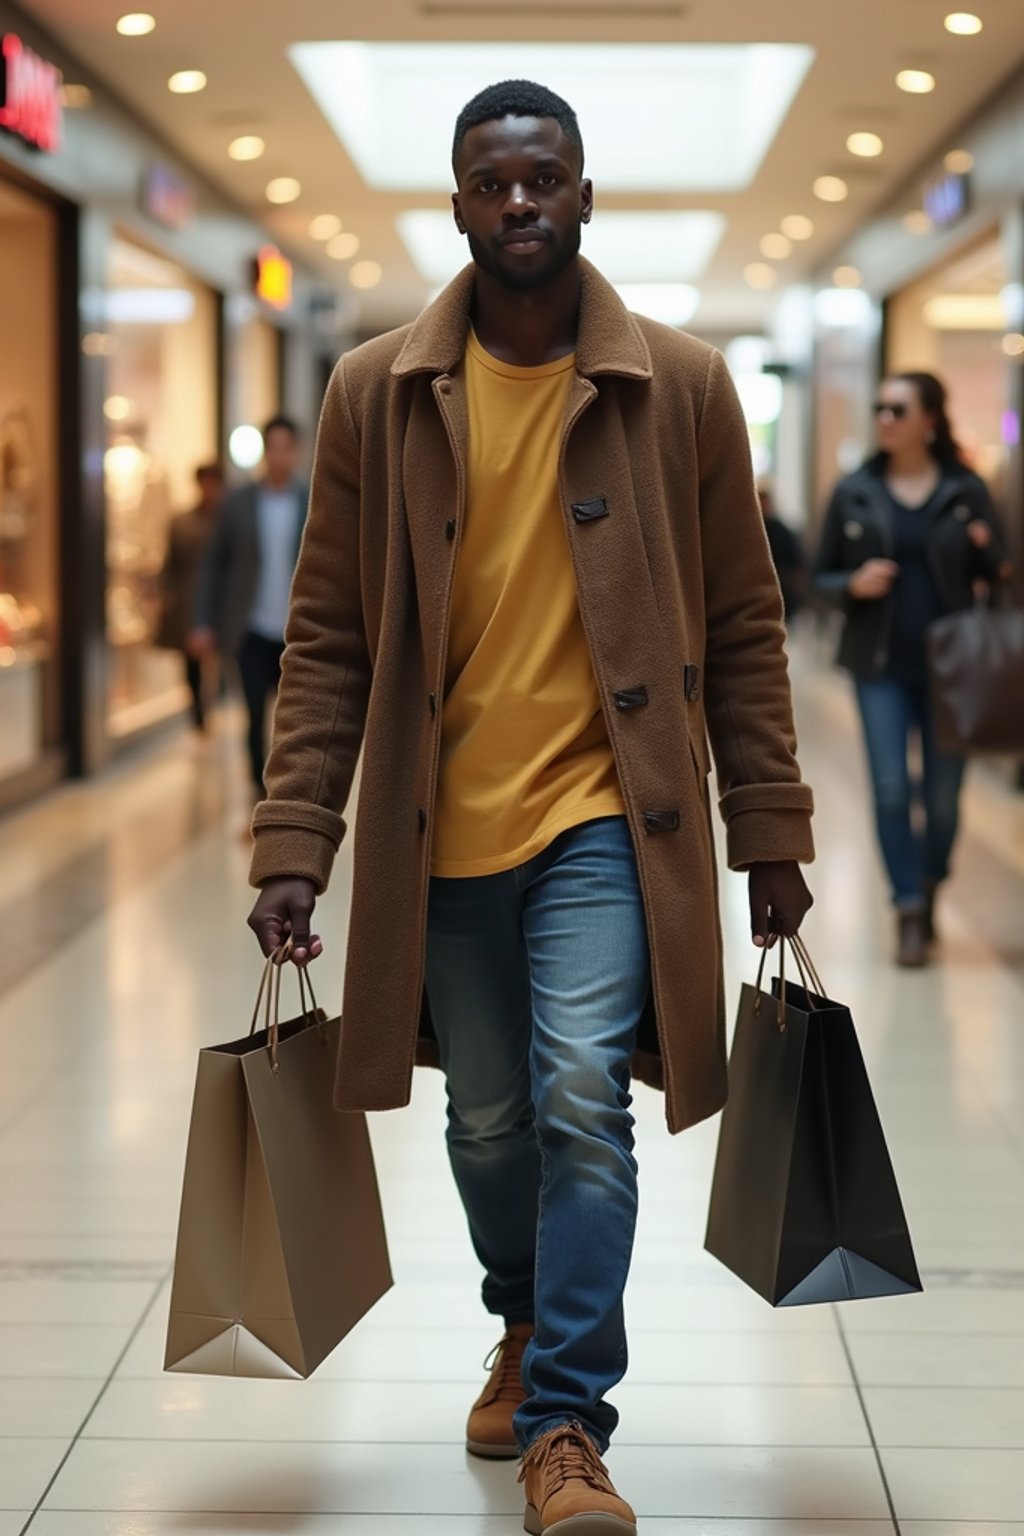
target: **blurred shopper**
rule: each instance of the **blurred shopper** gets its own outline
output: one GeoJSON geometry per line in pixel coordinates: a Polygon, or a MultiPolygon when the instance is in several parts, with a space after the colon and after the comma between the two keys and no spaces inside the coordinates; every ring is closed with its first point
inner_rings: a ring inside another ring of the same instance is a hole
{"type": "Polygon", "coordinates": [[[469,1415],[468,1449],[487,1457],[521,1457],[530,1531],[628,1536],[636,1522],[599,1461],[618,1419],[606,1396],[626,1370],[623,1296],[633,1245],[638,1190],[629,1091],[631,1069],[666,1088],[669,1125],[675,1132],[717,1111],[725,1097],[721,968],[705,775],[708,723],[735,868],[748,870],[754,941],[797,930],[811,901],[797,861],[811,858],[810,797],[795,760],[779,596],[757,508],[744,418],[721,356],[703,343],[627,312],[612,286],[578,254],[593,202],[576,115],[558,96],[525,81],[489,88],[461,113],[454,140],[455,219],[474,260],[413,325],[370,342],[341,360],[330,383],[319,430],[309,526],[297,575],[265,803],[256,810],[253,882],[263,889],[249,922],[269,954],[290,934],[297,964],[321,953],[310,916],[330,873],[360,747],[364,747],[337,1102],[342,1110],[406,1104],[416,1055],[446,1070],[450,1159],[482,1266],[485,1306],[506,1323],[490,1380],[469,1415]]]}
{"type": "Polygon", "coordinates": [[[224,495],[224,473],[221,464],[201,465],[196,471],[199,499],[193,508],[173,518],[169,530],[167,554],[161,576],[161,613],[157,639],[161,647],[181,651],[192,702],[192,717],[196,730],[205,731],[204,659],[190,648],[191,627],[200,570],[224,495]]]}
{"type": "Polygon", "coordinates": [[[806,594],[806,566],[803,548],[798,535],[778,514],[775,507],[773,490],[765,481],[758,484],[758,495],[772,557],[782,594],[785,616],[790,623],[803,605],[806,594]]]}
{"type": "Polygon", "coordinates": [[[1004,543],[985,483],[965,466],[951,430],[943,384],[929,373],[907,372],[884,380],[876,404],[878,451],[860,470],[838,482],[829,508],[815,571],[816,589],[844,608],[846,619],[838,659],[854,675],[873,786],[877,831],[897,914],[897,960],[903,966],[925,965],[934,936],[934,906],[937,889],[949,874],[965,760],[939,751],[934,738],[927,680],[926,631],[935,618],[971,606],[976,582],[996,580],[1004,543]],[[919,740],[922,754],[923,830],[915,827],[914,790],[908,756],[912,736],[919,740]]]}
{"type": "Polygon", "coordinates": [[[306,516],[309,489],[297,476],[301,440],[295,422],[283,415],[270,420],[264,429],[264,472],[261,479],[234,492],[223,505],[207,550],[199,580],[194,613],[196,626],[189,645],[198,657],[219,645],[224,654],[236,657],[248,713],[248,746],[254,795],[262,799],[267,703],[278,688],[290,591],[306,516]]]}

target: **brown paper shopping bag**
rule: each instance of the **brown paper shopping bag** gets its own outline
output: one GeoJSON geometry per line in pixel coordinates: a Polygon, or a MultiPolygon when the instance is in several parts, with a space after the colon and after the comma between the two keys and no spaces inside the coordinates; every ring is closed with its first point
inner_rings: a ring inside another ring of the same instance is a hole
{"type": "Polygon", "coordinates": [[[222,1376],[306,1378],[393,1284],[374,1165],[364,1116],[334,1112],[331,1093],[341,1020],[329,1020],[306,996],[307,981],[299,971],[303,1014],[284,1025],[277,1022],[281,967],[267,963],[249,1036],[200,1052],[184,1179],[164,1369],[222,1376]],[[260,1003],[265,998],[265,1028],[256,1032],[260,1003]]]}

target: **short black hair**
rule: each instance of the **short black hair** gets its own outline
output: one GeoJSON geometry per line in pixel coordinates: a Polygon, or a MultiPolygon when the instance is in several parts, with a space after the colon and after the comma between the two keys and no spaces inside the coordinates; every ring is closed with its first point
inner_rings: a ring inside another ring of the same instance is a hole
{"type": "Polygon", "coordinates": [[[271,432],[278,430],[287,430],[296,441],[300,436],[299,428],[293,419],[283,414],[277,414],[266,423],[262,430],[262,435],[265,445],[271,432]]]}
{"type": "Polygon", "coordinates": [[[488,87],[476,95],[460,112],[455,128],[452,151],[453,168],[467,132],[474,127],[509,116],[520,117],[554,118],[579,154],[581,176],[584,165],[584,146],[576,113],[565,100],[544,86],[528,80],[508,80],[488,87]]]}

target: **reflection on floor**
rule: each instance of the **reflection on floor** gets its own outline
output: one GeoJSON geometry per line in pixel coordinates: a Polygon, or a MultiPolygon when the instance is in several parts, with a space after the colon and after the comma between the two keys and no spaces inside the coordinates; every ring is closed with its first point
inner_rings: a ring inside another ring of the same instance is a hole
{"type": "MultiPolygon", "coordinates": [[[[441,1082],[419,1077],[411,1110],[373,1120],[398,1286],[308,1384],[230,1382],[161,1376],[161,1345],[181,1162],[197,1046],[241,1032],[258,967],[245,922],[244,786],[235,744],[207,745],[173,744],[101,784],[67,791],[2,827],[3,944],[0,956],[0,1536],[143,1536],[307,1533],[311,1536],[509,1536],[521,1527],[514,1467],[467,1461],[461,1428],[496,1330],[476,1302],[477,1275],[443,1157],[441,1082]]],[[[982,771],[973,775],[959,875],[942,909],[943,962],[923,975],[897,973],[888,962],[889,924],[870,834],[861,761],[843,683],[805,662],[798,679],[805,769],[819,796],[817,905],[806,933],[831,992],[852,1004],[891,1143],[928,1288],[924,1297],[774,1314],[700,1251],[715,1125],[669,1140],[656,1095],[639,1091],[642,1228],[629,1298],[632,1359],[611,1468],[651,1536],[794,1536],[1024,1534],[1024,804],[982,771]]],[[[321,993],[338,997],[350,872],[345,856],[320,920],[329,947],[320,968],[321,993]]],[[[724,895],[731,1000],[751,968],[742,880],[729,877],[724,895]]]]}

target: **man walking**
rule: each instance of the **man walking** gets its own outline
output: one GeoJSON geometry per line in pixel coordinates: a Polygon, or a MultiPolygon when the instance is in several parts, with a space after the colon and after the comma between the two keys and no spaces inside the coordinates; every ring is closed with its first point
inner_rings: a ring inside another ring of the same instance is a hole
{"type": "Polygon", "coordinates": [[[192,651],[190,644],[192,620],[199,574],[224,496],[224,472],[219,462],[199,466],[195,473],[199,499],[192,508],[175,516],[170,523],[166,556],[161,576],[161,614],[157,637],[160,646],[182,652],[185,663],[185,674],[191,698],[193,723],[200,734],[206,730],[206,718],[203,659],[192,651]]]}
{"type": "Polygon", "coordinates": [[[361,746],[363,755],[337,1107],[388,1109],[407,1102],[415,1060],[446,1071],[450,1159],[484,1273],[483,1301],[506,1325],[491,1378],[469,1415],[468,1448],[479,1455],[522,1457],[527,1530],[547,1536],[629,1536],[637,1527],[600,1461],[618,1418],[607,1397],[627,1366],[623,1306],[637,1207],[630,1076],[662,1087],[673,1132],[716,1112],[725,1100],[724,1011],[705,734],[711,732],[732,867],[748,870],[754,942],[796,932],[811,901],[797,863],[811,858],[810,797],[796,766],[779,597],[753,483],[744,420],[720,355],[695,340],[628,313],[611,287],[578,253],[593,204],[576,116],[562,99],[530,82],[506,82],[475,97],[456,124],[454,215],[474,261],[415,323],[343,357],[329,386],[318,437],[310,517],[296,579],[266,801],[255,813],[252,882],[263,889],[249,921],[269,954],[289,935],[299,965],[322,952],[310,920],[345,828],[341,818],[361,746]]]}
{"type": "Polygon", "coordinates": [[[264,794],[265,719],[267,703],[278,687],[291,585],[307,510],[308,488],[296,478],[300,444],[297,425],[286,416],[277,416],[264,427],[264,473],[261,479],[236,491],[223,505],[200,573],[195,606],[195,626],[189,646],[198,657],[218,644],[223,652],[236,657],[248,714],[248,748],[254,794],[258,801],[264,794]]]}

